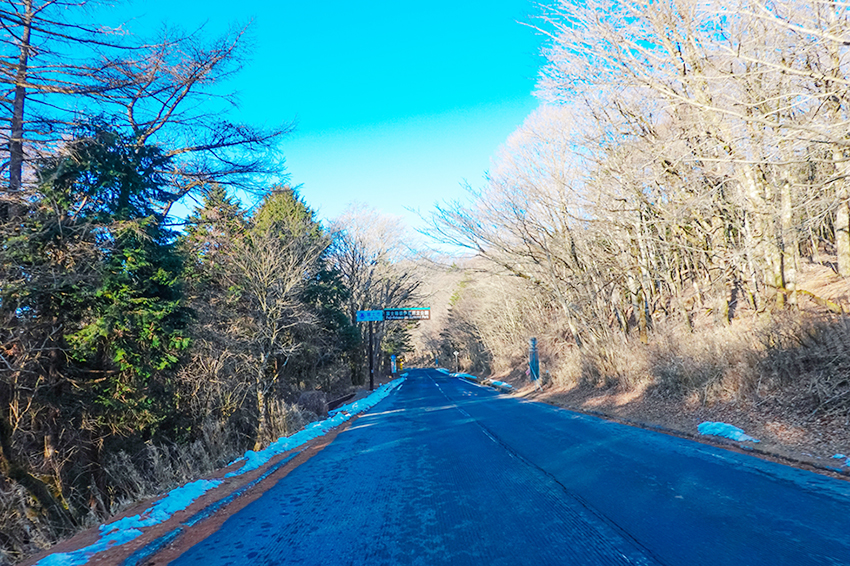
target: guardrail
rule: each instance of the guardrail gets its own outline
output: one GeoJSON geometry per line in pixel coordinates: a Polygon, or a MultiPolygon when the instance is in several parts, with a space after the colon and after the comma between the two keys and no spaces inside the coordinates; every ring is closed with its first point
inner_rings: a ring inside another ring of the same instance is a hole
{"type": "Polygon", "coordinates": [[[356,393],[352,392],[344,396],[332,401],[327,402],[327,410],[331,411],[341,406],[351,399],[355,397],[356,393]]]}

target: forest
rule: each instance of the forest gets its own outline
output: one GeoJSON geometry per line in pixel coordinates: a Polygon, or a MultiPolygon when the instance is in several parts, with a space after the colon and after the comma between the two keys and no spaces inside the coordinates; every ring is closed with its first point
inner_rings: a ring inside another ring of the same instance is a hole
{"type": "MultiPolygon", "coordinates": [[[[5,186],[0,194],[0,549],[0,562],[13,562],[104,519],[129,504],[224,465],[249,448],[257,449],[323,416],[328,402],[367,381],[367,352],[354,316],[357,309],[418,305],[418,278],[399,266],[406,260],[398,221],[358,206],[325,226],[288,181],[274,153],[291,124],[265,130],[239,122],[227,86],[246,56],[244,27],[215,38],[168,28],[152,39],[123,34],[92,21],[83,2],[22,0],[3,2],[0,13],[3,30],[2,171],[5,186]],[[173,212],[180,203],[189,211],[183,217],[173,212]]],[[[379,363],[407,346],[407,326],[378,327],[379,363]]]]}
{"type": "Polygon", "coordinates": [[[671,403],[676,411],[718,403],[749,407],[756,420],[839,441],[850,416],[850,231],[848,34],[850,30],[847,5],[829,0],[760,2],[564,0],[547,3],[528,25],[547,39],[536,91],[541,104],[500,148],[483,187],[470,187],[468,199],[442,205],[431,215],[430,235],[466,250],[475,259],[456,263],[447,275],[445,327],[426,333],[422,341],[447,360],[457,351],[463,371],[513,377],[516,383],[527,383],[524,373],[530,336],[539,338],[543,379],[556,389],[632,393],[629,398],[671,403]]]}

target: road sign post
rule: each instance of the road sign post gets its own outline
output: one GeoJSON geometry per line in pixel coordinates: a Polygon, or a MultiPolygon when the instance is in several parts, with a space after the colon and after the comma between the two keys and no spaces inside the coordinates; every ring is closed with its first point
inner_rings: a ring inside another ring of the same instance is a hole
{"type": "Polygon", "coordinates": [[[376,321],[384,321],[384,310],[362,310],[356,312],[356,318],[357,322],[368,322],[369,344],[369,372],[370,390],[374,390],[374,354],[373,323],[376,321]]]}
{"type": "Polygon", "coordinates": [[[541,385],[540,382],[539,359],[537,340],[536,338],[530,338],[529,345],[529,376],[539,389],[541,385]]]}
{"type": "Polygon", "coordinates": [[[369,324],[369,361],[370,383],[370,391],[374,390],[374,356],[373,333],[373,322],[371,319],[368,324],[369,324]]]}
{"type": "MultiPolygon", "coordinates": [[[[369,360],[370,390],[374,390],[374,351],[373,322],[389,320],[430,320],[430,307],[422,308],[396,308],[377,310],[361,310],[356,312],[356,322],[368,322],[369,326],[369,360]]],[[[392,369],[395,373],[395,362],[392,369]]]]}
{"type": "Polygon", "coordinates": [[[384,310],[362,310],[356,312],[356,321],[361,322],[384,321],[384,310]]]}

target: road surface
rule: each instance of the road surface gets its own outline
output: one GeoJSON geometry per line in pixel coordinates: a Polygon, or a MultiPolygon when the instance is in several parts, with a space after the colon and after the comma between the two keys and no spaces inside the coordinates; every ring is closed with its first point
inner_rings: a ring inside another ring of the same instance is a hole
{"type": "Polygon", "coordinates": [[[171,563],[178,566],[275,565],[485,564],[620,565],[850,565],[850,483],[702,444],[506,396],[433,370],[412,370],[402,387],[355,422],[324,450],[291,472],[265,495],[227,520],[218,531],[171,563]]]}

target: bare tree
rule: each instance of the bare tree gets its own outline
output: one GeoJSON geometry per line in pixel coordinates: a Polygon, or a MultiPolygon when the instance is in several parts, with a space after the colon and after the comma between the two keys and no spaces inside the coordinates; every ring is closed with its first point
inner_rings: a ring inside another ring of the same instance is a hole
{"type": "Polygon", "coordinates": [[[23,186],[26,161],[37,156],[41,144],[55,141],[62,127],[74,121],[75,100],[104,93],[116,85],[103,82],[102,77],[112,67],[122,49],[118,31],[78,18],[92,2],[81,0],[6,0],[0,8],[0,25],[2,29],[3,46],[0,50],[0,74],[2,130],[2,170],[8,177],[7,201],[18,198],[23,186]]]}
{"type": "Polygon", "coordinates": [[[439,208],[433,218],[431,235],[491,260],[494,271],[523,278],[552,297],[578,344],[602,344],[616,328],[628,335],[635,328],[645,344],[654,325],[672,316],[689,326],[696,312],[711,312],[717,324],[728,324],[745,301],[753,310],[794,306],[801,292],[797,278],[801,257],[817,258],[820,250],[836,253],[839,272],[846,273],[844,226],[847,221],[846,162],[847,46],[840,41],[848,26],[846,7],[835,2],[725,3],[667,0],[660,2],[561,1],[550,3],[538,28],[550,37],[538,92],[545,103],[505,144],[483,189],[473,192],[473,205],[450,204],[439,208]]]}
{"type": "Polygon", "coordinates": [[[0,14],[5,43],[0,55],[0,84],[5,86],[0,112],[3,122],[3,171],[9,176],[5,201],[18,199],[26,178],[26,164],[55,147],[72,126],[96,117],[125,129],[136,138],[140,148],[148,144],[159,145],[169,158],[170,196],[162,212],[167,214],[172,204],[190,192],[213,182],[260,190],[270,182],[269,175],[280,175],[283,166],[269,150],[292,126],[288,124],[265,129],[230,120],[227,115],[237,104],[235,97],[222,88],[222,83],[239,71],[246,54],[243,46],[247,27],[238,28],[208,42],[200,30],[190,34],[166,28],[154,42],[140,40],[119,29],[113,29],[91,22],[87,8],[97,3],[84,0],[7,0],[0,14]]]}
{"type": "Polygon", "coordinates": [[[268,177],[281,173],[282,165],[271,150],[280,138],[292,130],[291,123],[265,129],[230,120],[227,114],[238,106],[237,98],[221,86],[239,71],[246,57],[244,43],[247,25],[208,41],[198,32],[186,34],[177,30],[165,29],[153,44],[141,46],[106,73],[107,84],[116,85],[103,100],[105,110],[129,128],[140,144],[151,143],[162,146],[174,165],[168,171],[172,193],[172,203],[194,190],[212,183],[262,191],[276,180],[268,177]]]}
{"type": "MultiPolygon", "coordinates": [[[[686,133],[693,152],[689,162],[714,169],[728,179],[727,187],[740,193],[747,210],[748,233],[752,236],[747,261],[764,273],[764,283],[794,301],[795,247],[802,233],[820,231],[819,223],[834,217],[838,227],[833,237],[841,250],[846,198],[842,175],[813,177],[802,173],[814,163],[822,170],[843,167],[846,124],[846,81],[841,70],[848,52],[840,37],[847,24],[847,8],[839,3],[788,1],[765,5],[744,1],[733,3],[702,3],[680,0],[667,2],[607,3],[555,3],[545,18],[552,40],[539,90],[546,100],[568,101],[582,95],[602,108],[595,113],[603,117],[605,105],[620,109],[629,92],[659,103],[654,114],[643,114],[645,124],[667,120],[675,121],[686,133]],[[831,197],[819,199],[829,210],[806,220],[802,230],[794,229],[796,211],[810,196],[825,188],[831,197]],[[785,210],[778,222],[773,223],[773,210],[785,210]]],[[[847,264],[844,251],[838,252],[840,266],[847,264]]],[[[629,135],[644,135],[631,127],[629,135]]]]}
{"type": "Polygon", "coordinates": [[[277,359],[287,360],[300,346],[292,341],[291,329],[296,325],[305,323],[306,313],[297,295],[313,271],[327,244],[308,233],[310,226],[304,225],[300,231],[283,234],[270,230],[249,234],[232,249],[229,259],[232,272],[231,280],[248,306],[237,323],[243,328],[247,346],[249,374],[254,376],[251,388],[255,394],[258,418],[257,447],[265,439],[267,395],[276,382],[278,368],[273,367],[277,359]]]}
{"type": "MultiPolygon", "coordinates": [[[[351,205],[331,226],[334,237],[329,256],[329,260],[340,274],[350,293],[347,308],[352,321],[356,321],[356,311],[361,310],[419,306],[421,279],[411,260],[411,252],[404,239],[405,229],[397,218],[385,215],[362,205],[351,205]]],[[[388,333],[387,323],[378,323],[376,339],[380,345],[388,333]]],[[[364,366],[361,361],[355,363],[354,372],[362,377],[364,366]]]]}

